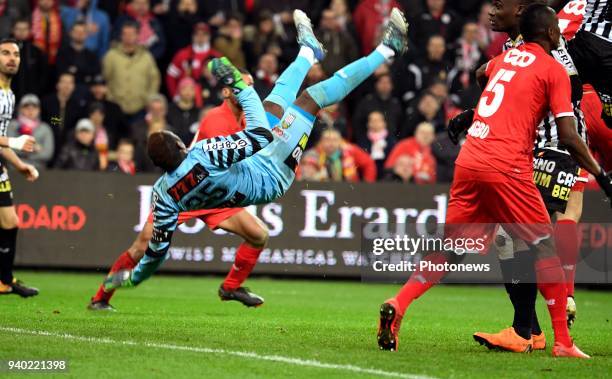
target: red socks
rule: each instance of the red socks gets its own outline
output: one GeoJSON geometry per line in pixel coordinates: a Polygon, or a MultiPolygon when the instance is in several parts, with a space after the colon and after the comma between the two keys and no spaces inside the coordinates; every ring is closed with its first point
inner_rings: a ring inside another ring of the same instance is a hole
{"type": "Polygon", "coordinates": [[[225,290],[234,290],[241,286],[242,283],[247,279],[257,262],[257,260],[263,248],[253,247],[244,242],[238,248],[233,266],[224,281],[222,285],[225,290]]]}
{"type": "Polygon", "coordinates": [[[567,294],[564,275],[559,258],[557,256],[538,260],[535,262],[536,275],[539,289],[545,300],[551,317],[555,338],[555,342],[559,342],[566,346],[571,347],[573,343],[570,337],[567,325],[566,314],[567,294]]]}
{"type": "MultiPolygon", "coordinates": [[[[419,297],[442,279],[446,275],[446,271],[430,271],[426,270],[422,271],[419,268],[420,262],[416,269],[406,283],[395,297],[395,298],[399,305],[398,311],[402,316],[411,302],[419,297]]],[[[428,261],[434,264],[443,264],[448,261],[445,255],[441,253],[432,253],[425,257],[421,262],[428,261]]]]}
{"type": "MultiPolygon", "coordinates": [[[[132,269],[136,266],[137,262],[134,261],[129,254],[127,250],[121,254],[113,264],[109,272],[109,273],[113,273],[122,269],[132,269]]],[[[109,302],[112,297],[114,293],[114,290],[109,292],[104,292],[103,285],[100,286],[96,294],[92,299],[93,303],[94,302],[104,301],[109,302]]]]}
{"type": "Polygon", "coordinates": [[[555,244],[557,249],[557,255],[559,256],[565,276],[566,281],[567,295],[573,297],[574,293],[574,287],[576,264],[578,259],[580,240],[578,229],[576,222],[572,220],[558,220],[554,227],[555,244]]]}

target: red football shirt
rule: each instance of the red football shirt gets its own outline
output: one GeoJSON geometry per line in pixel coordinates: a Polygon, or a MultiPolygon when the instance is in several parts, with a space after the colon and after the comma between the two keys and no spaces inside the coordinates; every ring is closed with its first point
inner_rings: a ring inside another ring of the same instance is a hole
{"type": "Polygon", "coordinates": [[[569,78],[563,66],[545,52],[542,47],[534,43],[527,43],[519,47],[509,50],[490,61],[485,69],[489,79],[477,106],[473,123],[468,131],[468,136],[455,164],[463,167],[481,171],[498,171],[522,180],[532,180],[533,149],[537,126],[549,110],[557,117],[574,116],[571,100],[571,87],[569,78]]]}
{"type": "Polygon", "coordinates": [[[245,125],[244,117],[241,117],[240,123],[237,121],[235,116],[228,104],[226,100],[220,105],[210,110],[201,121],[195,139],[196,142],[205,139],[213,138],[219,136],[228,136],[244,129],[245,125]]]}
{"type": "Polygon", "coordinates": [[[586,11],[587,1],[585,0],[572,0],[567,3],[562,10],[558,12],[559,26],[563,37],[567,40],[572,40],[581,26],[586,11]]]}

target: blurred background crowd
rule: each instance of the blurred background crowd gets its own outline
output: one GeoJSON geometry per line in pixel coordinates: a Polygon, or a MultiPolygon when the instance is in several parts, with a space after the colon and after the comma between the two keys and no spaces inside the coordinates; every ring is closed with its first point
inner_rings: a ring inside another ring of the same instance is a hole
{"type": "Polygon", "coordinates": [[[342,103],[321,111],[300,167],[299,178],[312,181],[387,181],[422,184],[450,182],[459,148],[450,142],[445,131],[447,121],[463,109],[474,106],[480,94],[474,75],[475,69],[500,52],[506,36],[491,31],[487,15],[491,4],[481,0],[49,0],[0,0],[0,37],[13,37],[21,43],[21,67],[12,84],[18,102],[9,135],[31,134],[35,137],[40,148],[22,158],[40,168],[114,171],[132,175],[156,170],[145,154],[148,133],[165,129],[175,132],[189,146],[205,113],[222,102],[220,87],[205,66],[211,58],[225,55],[236,65],[250,71],[262,100],[271,90],[277,77],[298,52],[292,16],[293,9],[302,9],[311,17],[316,34],[328,50],[327,57],[309,71],[304,87],[324,79],[348,63],[370,52],[377,44],[392,7],[403,8],[410,24],[409,53],[382,67],[342,103]]]}

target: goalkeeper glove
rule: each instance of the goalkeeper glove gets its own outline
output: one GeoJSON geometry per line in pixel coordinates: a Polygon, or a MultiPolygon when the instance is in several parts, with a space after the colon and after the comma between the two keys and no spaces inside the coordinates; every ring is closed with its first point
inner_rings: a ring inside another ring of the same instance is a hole
{"type": "Polygon", "coordinates": [[[451,141],[456,145],[457,145],[462,134],[469,128],[473,121],[474,115],[474,109],[470,109],[461,113],[450,120],[448,126],[448,135],[451,141]]]}

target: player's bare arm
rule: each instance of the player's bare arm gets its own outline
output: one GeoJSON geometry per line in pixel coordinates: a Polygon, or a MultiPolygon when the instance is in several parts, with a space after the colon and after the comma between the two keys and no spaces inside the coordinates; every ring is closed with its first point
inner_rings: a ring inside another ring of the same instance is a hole
{"type": "Polygon", "coordinates": [[[3,157],[21,173],[25,176],[28,181],[34,181],[38,178],[39,174],[37,169],[33,166],[22,161],[16,154],[12,149],[2,149],[1,153],[3,157]]]}
{"type": "Polygon", "coordinates": [[[10,148],[14,150],[29,152],[33,152],[35,150],[36,142],[32,136],[23,135],[18,137],[0,137],[0,146],[3,147],[10,148]]]}

